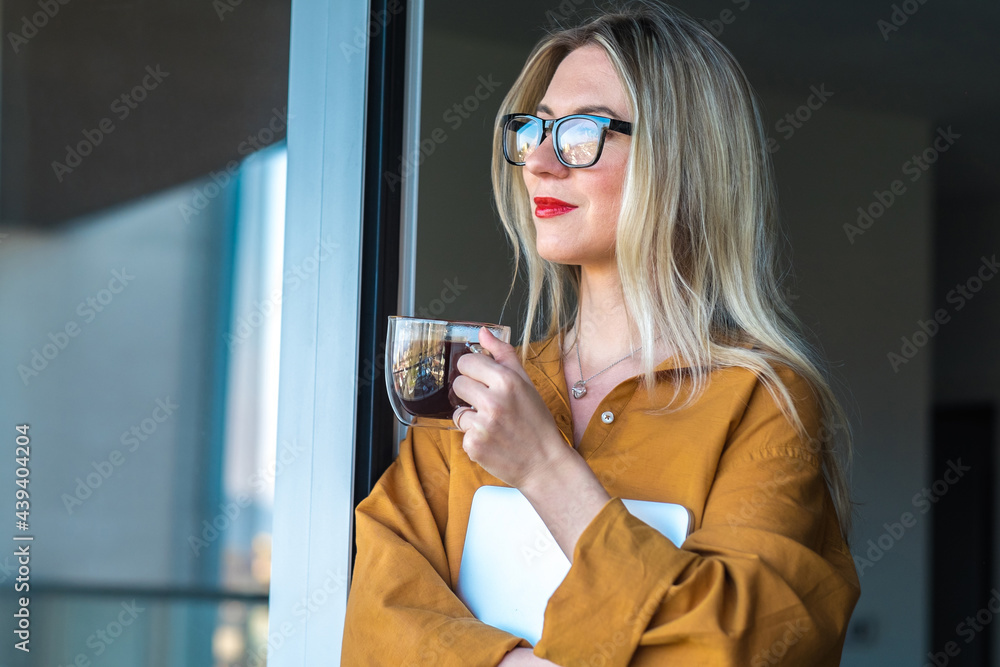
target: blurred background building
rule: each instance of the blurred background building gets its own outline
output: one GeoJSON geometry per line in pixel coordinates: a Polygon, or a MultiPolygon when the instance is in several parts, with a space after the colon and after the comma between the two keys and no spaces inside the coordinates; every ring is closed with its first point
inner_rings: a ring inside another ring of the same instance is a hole
{"type": "MultiPolygon", "coordinates": [[[[218,14],[211,3],[66,3],[6,2],[2,6],[2,115],[0,119],[0,338],[3,342],[0,410],[10,429],[21,423],[31,424],[30,529],[34,536],[30,594],[34,632],[30,657],[2,642],[0,664],[235,665],[265,653],[274,478],[296,449],[276,439],[277,371],[284,215],[289,29],[289,2],[271,2],[218,14]]],[[[4,610],[13,605],[13,549],[0,558],[4,610]]],[[[13,504],[13,456],[0,465],[13,504]]]]}

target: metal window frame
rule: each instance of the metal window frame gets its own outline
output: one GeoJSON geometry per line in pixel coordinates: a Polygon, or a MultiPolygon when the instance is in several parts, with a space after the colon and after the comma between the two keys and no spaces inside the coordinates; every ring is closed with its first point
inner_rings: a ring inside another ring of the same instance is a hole
{"type": "Polygon", "coordinates": [[[410,175],[398,193],[387,187],[386,172],[396,168],[404,146],[419,142],[419,56],[422,45],[423,0],[385,0],[359,1],[294,0],[292,6],[288,118],[288,186],[284,258],[286,267],[309,255],[320,243],[335,244],[316,271],[286,282],[283,295],[278,430],[278,439],[295,443],[303,452],[276,477],[269,626],[268,664],[280,667],[339,663],[353,546],[353,509],[391,460],[395,437],[379,371],[365,387],[359,372],[365,358],[377,369],[388,311],[412,309],[416,200],[416,180],[410,175]]]}

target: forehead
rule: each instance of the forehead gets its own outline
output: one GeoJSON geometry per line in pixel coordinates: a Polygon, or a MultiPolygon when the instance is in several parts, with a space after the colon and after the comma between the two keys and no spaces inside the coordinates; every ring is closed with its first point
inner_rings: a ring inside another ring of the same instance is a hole
{"type": "Polygon", "coordinates": [[[615,111],[617,118],[627,120],[628,106],[627,97],[616,72],[604,50],[596,45],[588,45],[575,50],[568,54],[559,65],[539,105],[540,109],[544,107],[559,116],[575,113],[584,108],[605,107],[615,111]]]}

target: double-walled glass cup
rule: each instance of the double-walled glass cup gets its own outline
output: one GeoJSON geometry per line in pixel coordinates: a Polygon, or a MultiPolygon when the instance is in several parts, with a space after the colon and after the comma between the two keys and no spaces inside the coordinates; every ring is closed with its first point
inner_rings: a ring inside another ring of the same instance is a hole
{"type": "Polygon", "coordinates": [[[484,326],[497,338],[510,343],[510,327],[485,323],[448,321],[392,316],[389,320],[386,345],[385,374],[389,399],[397,418],[403,423],[413,426],[424,426],[452,430],[457,429],[452,419],[456,407],[469,405],[457,397],[452,388],[453,380],[458,376],[457,361],[462,355],[470,353],[488,353],[478,343],[479,329],[484,326]]]}

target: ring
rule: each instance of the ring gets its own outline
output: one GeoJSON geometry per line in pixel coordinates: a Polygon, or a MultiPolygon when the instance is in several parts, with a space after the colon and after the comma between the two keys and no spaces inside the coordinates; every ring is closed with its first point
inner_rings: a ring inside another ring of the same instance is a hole
{"type": "Polygon", "coordinates": [[[453,415],[453,421],[459,430],[463,430],[460,424],[461,417],[465,412],[470,411],[475,412],[474,408],[466,406],[459,406],[455,411],[453,415]]]}

